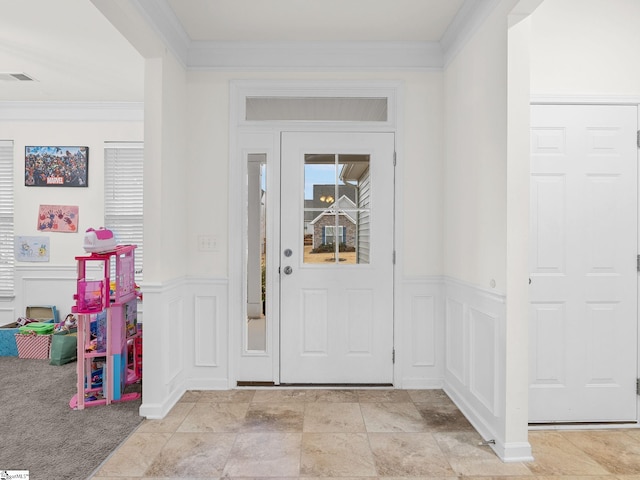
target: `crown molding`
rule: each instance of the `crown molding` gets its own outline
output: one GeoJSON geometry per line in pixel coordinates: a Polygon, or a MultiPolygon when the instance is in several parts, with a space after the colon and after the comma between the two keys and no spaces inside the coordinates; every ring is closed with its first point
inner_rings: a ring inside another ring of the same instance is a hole
{"type": "Polygon", "coordinates": [[[462,48],[501,0],[466,0],[447,29],[440,42],[204,42],[191,40],[166,0],[131,0],[137,9],[182,65],[188,70],[227,70],[232,69],[249,70],[278,70],[287,69],[312,71],[329,69],[346,70],[378,70],[382,69],[405,70],[440,70],[448,64],[462,48]]]}
{"type": "Polygon", "coordinates": [[[38,102],[6,101],[0,103],[0,121],[131,121],[144,121],[144,104],[139,102],[38,102]]]}
{"type": "Polygon", "coordinates": [[[444,62],[443,66],[446,67],[455,57],[472,37],[486,19],[500,2],[500,0],[466,0],[461,7],[445,32],[440,42],[443,52],[444,62]]]}
{"type": "Polygon", "coordinates": [[[166,0],[132,0],[133,4],[145,20],[163,41],[167,47],[184,67],[188,67],[187,61],[189,49],[192,41],[169,4],[166,0]]]}

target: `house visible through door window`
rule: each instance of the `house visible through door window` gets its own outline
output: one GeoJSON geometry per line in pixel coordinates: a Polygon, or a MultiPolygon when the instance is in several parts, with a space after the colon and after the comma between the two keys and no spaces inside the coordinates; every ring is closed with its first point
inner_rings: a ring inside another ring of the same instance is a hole
{"type": "Polygon", "coordinates": [[[14,202],[13,179],[13,141],[0,141],[0,297],[10,297],[14,295],[14,270],[15,266],[14,257],[14,202]]]}
{"type": "Polygon", "coordinates": [[[337,154],[305,154],[304,162],[304,263],[328,264],[359,264],[370,263],[369,255],[370,243],[370,186],[369,155],[337,154]]]}
{"type": "Polygon", "coordinates": [[[104,177],[105,199],[105,227],[113,231],[118,244],[136,244],[135,259],[136,282],[142,282],[143,248],[143,163],[144,155],[143,144],[139,142],[123,143],[106,142],[105,147],[105,167],[104,177]]]}

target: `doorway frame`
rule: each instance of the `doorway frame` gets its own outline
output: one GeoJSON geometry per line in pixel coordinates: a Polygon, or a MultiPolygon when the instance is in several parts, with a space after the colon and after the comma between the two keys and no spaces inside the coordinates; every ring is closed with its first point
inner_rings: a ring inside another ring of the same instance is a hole
{"type": "MultiPolygon", "coordinates": [[[[231,80],[230,84],[229,171],[229,192],[228,309],[229,315],[228,388],[235,388],[243,372],[255,366],[261,368],[259,382],[276,385],[280,384],[279,371],[279,321],[267,322],[267,352],[257,354],[247,354],[243,352],[243,324],[246,319],[246,306],[244,300],[246,280],[246,272],[244,266],[244,248],[247,239],[243,229],[246,215],[243,181],[246,170],[246,158],[249,153],[267,153],[267,162],[280,160],[280,135],[281,131],[302,132],[386,132],[395,134],[396,150],[396,184],[394,192],[394,227],[393,240],[396,253],[396,266],[402,265],[402,253],[398,236],[404,226],[401,189],[403,132],[403,97],[404,83],[399,81],[331,81],[303,80],[289,81],[267,80],[231,80]],[[378,122],[348,121],[246,121],[245,110],[247,97],[280,97],[315,98],[355,97],[366,98],[387,98],[387,120],[378,122]]],[[[399,275],[400,268],[394,268],[394,309],[394,349],[400,348],[401,316],[397,314],[401,297],[399,275]]],[[[393,381],[396,388],[401,387],[398,383],[401,378],[399,354],[396,349],[396,360],[393,366],[393,381]]],[[[270,295],[277,295],[277,274],[273,274],[267,280],[272,286],[270,295]]],[[[273,219],[267,219],[267,236],[273,235],[273,219]]],[[[280,312],[271,310],[267,301],[268,314],[277,319],[280,312]]],[[[272,254],[271,261],[278,259],[272,254]]]]}
{"type": "MultiPolygon", "coordinates": [[[[530,105],[599,105],[622,106],[634,106],[638,108],[638,128],[640,128],[640,96],[587,95],[530,95],[530,105]]],[[[640,427],[640,396],[636,395],[637,406],[636,410],[637,414],[636,423],[577,424],[559,424],[553,425],[528,423],[528,430],[532,431],[539,430],[562,430],[605,429],[636,428],[640,427]]],[[[640,280],[637,287],[637,303],[638,307],[636,320],[638,325],[637,332],[637,375],[640,376],[640,280]]],[[[637,253],[640,254],[640,193],[638,193],[638,222],[639,228],[637,240],[637,253]]],[[[638,172],[637,176],[638,190],[640,192],[640,147],[637,151],[638,172]]]]}

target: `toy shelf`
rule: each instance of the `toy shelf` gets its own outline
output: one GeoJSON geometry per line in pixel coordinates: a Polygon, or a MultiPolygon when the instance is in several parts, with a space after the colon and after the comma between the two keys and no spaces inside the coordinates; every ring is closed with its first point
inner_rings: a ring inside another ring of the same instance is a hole
{"type": "Polygon", "coordinates": [[[140,393],[124,393],[125,386],[141,380],[141,333],[137,324],[137,297],[134,276],[135,245],[117,246],[111,251],[75,257],[77,264],[77,292],[74,296],[76,303],[72,310],[78,317],[77,342],[78,346],[77,379],[77,394],[73,396],[69,403],[71,408],[80,410],[90,406],[107,405],[112,403],[133,400],[140,397],[140,393]],[[103,277],[99,279],[90,279],[86,278],[87,266],[93,262],[97,262],[103,277]],[[113,264],[115,268],[115,278],[111,278],[113,264]],[[94,330],[96,338],[92,340],[91,335],[94,330]]]}

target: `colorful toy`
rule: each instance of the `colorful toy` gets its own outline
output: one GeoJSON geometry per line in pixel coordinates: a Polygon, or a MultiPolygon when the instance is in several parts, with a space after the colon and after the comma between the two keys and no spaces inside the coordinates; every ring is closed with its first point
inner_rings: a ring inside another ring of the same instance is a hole
{"type": "Polygon", "coordinates": [[[98,230],[92,228],[86,229],[83,247],[86,252],[95,252],[100,253],[114,250],[116,246],[116,241],[112,231],[101,226],[98,230]]]}
{"type": "Polygon", "coordinates": [[[134,278],[135,260],[134,253],[136,245],[123,245],[106,252],[93,252],[89,255],[75,257],[78,263],[77,276],[77,292],[74,296],[76,304],[71,311],[78,316],[77,327],[78,362],[77,375],[77,394],[72,397],[69,403],[70,408],[81,410],[90,406],[108,405],[112,403],[134,400],[141,397],[139,392],[125,392],[125,386],[140,381],[141,377],[139,338],[141,334],[137,329],[137,295],[134,278]],[[93,264],[102,269],[102,280],[90,280],[86,278],[87,264],[93,264]],[[94,296],[99,300],[93,305],[94,296]]]}
{"type": "Polygon", "coordinates": [[[77,321],[74,315],[70,313],[64,318],[66,319],[56,325],[55,330],[57,332],[63,331],[71,332],[71,330],[77,326],[77,321]]]}

